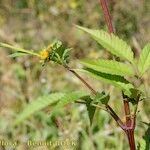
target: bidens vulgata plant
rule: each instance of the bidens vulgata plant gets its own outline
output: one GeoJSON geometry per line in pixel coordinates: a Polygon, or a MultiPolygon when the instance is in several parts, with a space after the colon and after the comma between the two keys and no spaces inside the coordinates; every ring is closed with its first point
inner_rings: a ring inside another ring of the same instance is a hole
{"type": "Polygon", "coordinates": [[[104,48],[114,56],[114,59],[103,59],[103,58],[95,60],[96,59],[84,59],[79,62],[85,67],[82,69],[73,69],[69,67],[69,53],[71,49],[64,46],[61,41],[56,41],[46,47],[38,52],[31,50],[27,50],[20,48],[15,47],[4,43],[0,43],[0,46],[14,50],[14,53],[9,56],[12,57],[17,57],[26,55],[30,55],[39,58],[43,65],[46,63],[53,62],[57,64],[61,65],[76,76],[91,92],[91,95],[85,91],[74,91],[70,93],[57,92],[50,94],[45,97],[43,103],[43,97],[41,97],[35,101],[32,101],[19,115],[14,122],[14,125],[17,125],[21,122],[29,117],[36,112],[44,108],[49,105],[56,104],[51,112],[54,113],[56,109],[64,106],[69,103],[73,102],[78,103],[85,104],[87,108],[90,122],[92,124],[93,119],[96,109],[102,109],[108,112],[126,134],[129,142],[130,149],[135,150],[136,148],[146,150],[150,149],[149,144],[146,139],[150,138],[150,134],[143,139],[142,140],[137,147],[135,143],[134,132],[136,125],[136,119],[138,108],[139,102],[147,98],[144,89],[142,88],[143,84],[142,80],[143,76],[150,67],[150,43],[146,44],[142,50],[139,58],[135,58],[132,50],[130,46],[124,41],[114,34],[111,22],[110,16],[105,0],[101,0],[101,3],[106,21],[109,31],[109,33],[103,30],[96,30],[85,28],[77,25],[77,28],[87,33],[97,42],[104,48]],[[91,77],[104,82],[108,84],[112,85],[119,89],[122,94],[123,106],[126,120],[124,123],[115,112],[113,108],[109,105],[110,95],[105,91],[100,92],[96,90],[76,72],[82,72],[91,77]]]}

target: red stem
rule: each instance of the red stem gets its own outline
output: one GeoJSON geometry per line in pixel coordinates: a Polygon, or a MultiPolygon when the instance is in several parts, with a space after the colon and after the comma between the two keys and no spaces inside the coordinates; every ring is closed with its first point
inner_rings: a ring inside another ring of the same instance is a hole
{"type": "Polygon", "coordinates": [[[131,126],[132,122],[131,117],[130,108],[128,100],[124,99],[126,100],[123,100],[124,104],[124,108],[126,120],[126,126],[129,127],[131,126]]]}
{"type": "MultiPolygon", "coordinates": [[[[125,125],[121,123],[120,127],[126,132],[128,138],[130,149],[131,150],[136,150],[135,144],[134,133],[135,126],[136,114],[132,120],[132,117],[131,116],[129,103],[128,98],[125,97],[125,99],[123,94],[124,102],[124,112],[125,110],[126,121],[125,125]]],[[[100,4],[102,8],[105,20],[106,23],[109,31],[109,33],[114,33],[112,22],[112,21],[109,10],[107,4],[107,0],[100,0],[100,4]]],[[[113,109],[112,111],[110,107],[109,110],[111,110],[110,114],[111,114],[118,124],[120,121],[119,122],[117,117],[116,119],[116,116],[113,115],[113,109]]],[[[108,107],[107,105],[106,108],[108,107]]]]}
{"type": "Polygon", "coordinates": [[[125,125],[126,127],[124,131],[125,131],[127,136],[130,148],[130,150],[136,150],[134,135],[135,123],[135,117],[132,118],[130,111],[130,107],[128,99],[128,97],[123,94],[121,95],[123,95],[124,109],[125,113],[126,121],[125,125]]]}
{"type": "Polygon", "coordinates": [[[126,131],[127,136],[130,148],[130,150],[136,150],[135,142],[134,135],[134,129],[130,129],[126,131]]]}
{"type": "Polygon", "coordinates": [[[107,5],[107,0],[100,0],[100,4],[102,8],[105,20],[106,23],[109,31],[109,33],[113,33],[114,32],[112,22],[111,16],[107,5]]]}

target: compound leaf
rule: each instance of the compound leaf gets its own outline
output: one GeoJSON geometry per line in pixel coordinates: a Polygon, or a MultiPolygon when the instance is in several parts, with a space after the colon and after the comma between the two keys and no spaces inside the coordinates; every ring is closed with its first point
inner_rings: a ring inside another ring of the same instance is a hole
{"type": "Polygon", "coordinates": [[[62,98],[65,94],[63,93],[54,93],[52,94],[51,94],[39,97],[38,99],[33,101],[27,105],[23,111],[19,114],[14,122],[14,126],[15,125],[23,121],[27,118],[34,114],[36,112],[56,102],[62,98]]]}

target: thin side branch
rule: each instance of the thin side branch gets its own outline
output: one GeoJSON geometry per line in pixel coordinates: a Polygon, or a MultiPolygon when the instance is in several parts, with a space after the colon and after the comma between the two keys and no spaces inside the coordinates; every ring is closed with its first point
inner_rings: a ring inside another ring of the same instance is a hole
{"type": "MultiPolygon", "coordinates": [[[[94,95],[98,94],[97,93],[83,78],[77,73],[68,66],[64,66],[67,70],[74,74],[83,84],[84,82],[84,84],[88,89],[89,87],[89,89],[92,93],[94,95]]],[[[111,115],[121,128],[124,129],[124,125],[120,118],[119,117],[109,105],[104,106],[106,107],[106,111],[111,115]]]]}
{"type": "Polygon", "coordinates": [[[123,130],[125,129],[125,127],[123,123],[116,113],[114,111],[109,105],[106,105],[106,108],[109,113],[114,119],[123,130]]]}
{"type": "Polygon", "coordinates": [[[92,85],[90,85],[78,74],[73,70],[67,66],[64,67],[71,72],[81,81],[82,81],[83,84],[87,87],[88,87],[88,89],[93,93],[91,94],[96,95],[97,92],[90,86],[92,85]]]}

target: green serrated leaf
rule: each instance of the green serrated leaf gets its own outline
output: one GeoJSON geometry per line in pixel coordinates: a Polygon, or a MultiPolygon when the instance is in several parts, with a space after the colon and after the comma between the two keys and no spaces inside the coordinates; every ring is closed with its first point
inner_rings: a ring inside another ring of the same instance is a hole
{"type": "Polygon", "coordinates": [[[107,60],[101,59],[95,60],[91,60],[85,59],[87,60],[82,60],[81,63],[82,64],[87,67],[92,69],[98,71],[105,73],[116,75],[125,76],[133,76],[134,74],[133,68],[129,65],[119,62],[118,62],[114,60],[107,60]]]}
{"type": "Polygon", "coordinates": [[[18,125],[17,124],[22,122],[23,121],[27,118],[29,117],[38,111],[56,102],[62,98],[65,94],[63,93],[52,93],[54,94],[45,95],[38,98],[37,100],[33,101],[25,107],[25,109],[19,114],[14,122],[14,125],[18,125]]]}
{"type": "Polygon", "coordinates": [[[78,71],[80,71],[86,74],[87,75],[88,75],[97,79],[106,82],[104,83],[108,83],[115,86],[116,87],[120,88],[121,90],[125,91],[126,95],[130,96],[132,94],[130,90],[135,87],[130,83],[123,77],[121,76],[108,74],[100,72],[94,70],[89,68],[84,68],[86,69],[78,69],[78,71]]]}
{"type": "Polygon", "coordinates": [[[100,44],[108,51],[113,54],[123,59],[127,60],[132,63],[133,63],[133,53],[130,46],[129,45],[128,46],[126,42],[122,40],[118,37],[113,34],[110,34],[102,30],[94,30],[86,28],[80,26],[76,26],[83,31],[85,31],[87,33],[100,44]]]}
{"type": "Polygon", "coordinates": [[[90,96],[86,96],[82,98],[86,103],[86,105],[87,109],[90,122],[90,125],[92,125],[94,116],[95,115],[96,107],[92,106],[91,104],[93,100],[90,96]]]}
{"type": "Polygon", "coordinates": [[[150,43],[148,43],[143,49],[140,55],[139,63],[138,64],[138,68],[142,76],[149,68],[150,66],[150,43]]]}

